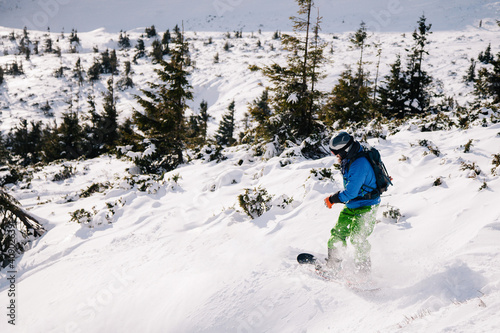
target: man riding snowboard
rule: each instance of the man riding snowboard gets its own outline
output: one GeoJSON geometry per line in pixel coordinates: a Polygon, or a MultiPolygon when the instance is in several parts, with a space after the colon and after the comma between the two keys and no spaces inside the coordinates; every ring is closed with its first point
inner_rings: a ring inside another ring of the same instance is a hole
{"type": "Polygon", "coordinates": [[[339,255],[339,246],[346,247],[348,237],[355,248],[355,260],[356,270],[363,274],[369,274],[371,267],[370,251],[371,246],[367,239],[373,231],[376,221],[376,215],[380,202],[380,195],[373,194],[373,190],[377,188],[375,173],[369,161],[363,156],[355,156],[364,149],[352,136],[345,132],[341,132],[330,139],[329,148],[339,160],[343,177],[344,190],[336,193],[324,199],[327,208],[331,209],[334,204],[342,203],[346,205],[340,213],[337,223],[331,231],[331,236],[328,242],[328,253],[327,266],[337,271],[341,269],[341,259],[339,255]]]}

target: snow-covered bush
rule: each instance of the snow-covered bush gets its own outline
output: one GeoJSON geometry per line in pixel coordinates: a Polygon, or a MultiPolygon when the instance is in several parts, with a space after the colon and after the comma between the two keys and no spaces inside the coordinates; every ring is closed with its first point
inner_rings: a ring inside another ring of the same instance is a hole
{"type": "Polygon", "coordinates": [[[288,206],[293,203],[294,199],[285,194],[283,194],[273,200],[271,205],[274,206],[278,207],[282,209],[286,209],[287,207],[288,206]]]}
{"type": "Polygon", "coordinates": [[[492,162],[493,168],[491,169],[491,173],[494,175],[500,175],[500,154],[495,154],[494,153],[492,162]]]}
{"type": "Polygon", "coordinates": [[[388,222],[398,223],[402,216],[400,209],[390,205],[386,205],[386,210],[383,211],[382,215],[384,219],[390,221],[388,222]]]}
{"type": "Polygon", "coordinates": [[[239,204],[246,214],[253,219],[260,216],[271,208],[273,206],[269,203],[272,199],[272,196],[268,194],[267,190],[259,186],[258,188],[250,189],[245,189],[244,193],[239,195],[238,198],[239,204]]]}
{"type": "Polygon", "coordinates": [[[78,209],[75,211],[70,213],[71,218],[70,221],[85,224],[90,224],[95,214],[84,209],[78,209]]]}
{"type": "Polygon", "coordinates": [[[333,181],[334,179],[332,170],[329,168],[321,168],[319,169],[311,169],[310,172],[312,176],[316,179],[321,181],[322,180],[333,181]]]}
{"type": "Polygon", "coordinates": [[[64,164],[62,165],[63,169],[61,171],[54,175],[53,180],[54,181],[60,181],[71,178],[75,173],[75,169],[72,166],[64,164]]]}
{"type": "Polygon", "coordinates": [[[480,168],[477,166],[475,162],[469,163],[464,161],[461,164],[460,170],[466,172],[466,177],[469,178],[476,178],[481,172],[480,168]]]}
{"type": "Polygon", "coordinates": [[[203,147],[202,147],[200,151],[196,156],[197,159],[201,159],[207,162],[215,161],[218,163],[222,161],[227,159],[227,157],[222,154],[223,147],[214,145],[207,145],[203,147]]]}
{"type": "Polygon", "coordinates": [[[109,181],[105,183],[94,183],[80,193],[80,197],[82,198],[86,198],[91,196],[92,194],[97,193],[101,193],[103,192],[110,187],[109,181]]]}
{"type": "Polygon", "coordinates": [[[435,146],[429,141],[425,139],[419,141],[419,145],[428,149],[429,151],[424,153],[424,155],[429,155],[427,154],[431,153],[438,157],[440,156],[440,152],[438,148],[435,146]]]}

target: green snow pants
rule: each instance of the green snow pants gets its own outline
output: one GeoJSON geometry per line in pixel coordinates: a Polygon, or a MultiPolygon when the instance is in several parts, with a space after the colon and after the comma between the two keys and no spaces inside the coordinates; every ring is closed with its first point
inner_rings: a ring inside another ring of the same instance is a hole
{"type": "Polygon", "coordinates": [[[376,215],[379,205],[374,205],[372,206],[366,206],[352,209],[345,207],[340,213],[337,224],[335,226],[331,231],[331,236],[328,242],[328,248],[333,249],[337,248],[335,244],[341,242],[343,246],[347,246],[347,240],[349,238],[355,249],[355,259],[356,263],[361,264],[370,262],[370,254],[371,246],[367,239],[373,231],[376,221],[376,215]]]}

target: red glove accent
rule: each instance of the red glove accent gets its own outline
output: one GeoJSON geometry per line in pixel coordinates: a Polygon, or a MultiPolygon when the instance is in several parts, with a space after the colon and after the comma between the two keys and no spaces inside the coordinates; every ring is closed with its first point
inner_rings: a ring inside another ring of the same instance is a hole
{"type": "Polygon", "coordinates": [[[330,202],[330,197],[326,197],[324,201],[327,208],[330,209],[331,209],[333,205],[334,204],[330,202]]]}

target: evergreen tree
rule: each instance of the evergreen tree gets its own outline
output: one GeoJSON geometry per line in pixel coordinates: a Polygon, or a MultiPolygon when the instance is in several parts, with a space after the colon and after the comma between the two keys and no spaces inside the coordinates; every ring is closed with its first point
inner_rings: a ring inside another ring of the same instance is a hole
{"type": "Polygon", "coordinates": [[[205,144],[208,138],[207,137],[208,121],[212,118],[208,113],[208,104],[204,99],[200,104],[200,111],[199,115],[200,123],[200,133],[202,140],[202,144],[205,144]]]}
{"type": "Polygon", "coordinates": [[[402,68],[400,55],[397,55],[395,63],[391,65],[390,75],[385,76],[385,80],[379,90],[379,103],[382,114],[388,118],[393,117],[403,118],[409,110],[406,104],[406,97],[408,89],[408,83],[402,68]]]}
{"type": "Polygon", "coordinates": [[[431,24],[427,25],[425,16],[421,16],[418,22],[418,26],[415,30],[413,34],[414,45],[412,47],[408,55],[407,72],[406,70],[407,81],[409,85],[408,88],[407,102],[412,114],[413,113],[419,113],[424,111],[430,106],[430,96],[429,87],[432,82],[432,79],[424,69],[422,65],[424,56],[429,54],[426,49],[428,36],[430,34],[431,24]]]}
{"type": "Polygon", "coordinates": [[[0,65],[0,86],[4,81],[4,71],[2,67],[0,65]]]}
{"type": "Polygon", "coordinates": [[[151,38],[157,36],[157,34],[156,29],[154,25],[153,24],[150,28],[146,28],[145,31],[147,38],[151,38]]]}
{"type": "Polygon", "coordinates": [[[465,76],[463,77],[465,82],[467,83],[474,82],[476,78],[475,68],[476,70],[476,63],[473,57],[470,60],[470,65],[465,76]]]}
{"type": "Polygon", "coordinates": [[[95,58],[93,64],[87,71],[89,81],[94,81],[99,80],[101,71],[101,65],[95,58]]]}
{"type": "Polygon", "coordinates": [[[77,53],[77,47],[80,46],[80,38],[78,37],[77,32],[75,29],[72,29],[71,33],[69,37],[70,51],[70,53],[77,53]]]}
{"type": "Polygon", "coordinates": [[[85,135],[77,113],[73,109],[73,102],[71,98],[68,102],[68,108],[67,112],[63,114],[62,123],[57,129],[58,147],[59,158],[70,159],[76,159],[82,156],[84,156],[87,151],[88,143],[85,139],[85,135]]]}
{"type": "Polygon", "coordinates": [[[57,122],[56,124],[55,120],[53,124],[48,124],[43,130],[42,138],[43,156],[43,161],[47,163],[61,158],[61,150],[62,152],[59,136],[57,122]]]}
{"type": "Polygon", "coordinates": [[[272,114],[272,110],[270,106],[270,102],[269,93],[268,89],[265,89],[259,98],[253,101],[253,102],[249,107],[249,113],[252,118],[258,124],[254,130],[255,134],[255,140],[264,139],[265,141],[269,141],[273,139],[274,128],[271,123],[270,118],[272,114]]]}
{"type": "Polygon", "coordinates": [[[103,74],[115,74],[117,73],[118,65],[118,61],[116,53],[115,49],[114,51],[113,49],[110,53],[108,49],[107,50],[101,53],[101,61],[100,72],[103,74]]]}
{"type": "Polygon", "coordinates": [[[357,84],[358,90],[363,86],[365,81],[363,71],[363,56],[364,50],[366,46],[366,41],[368,37],[367,31],[366,24],[362,21],[358,30],[354,34],[350,36],[350,41],[354,46],[356,48],[360,50],[360,57],[358,63],[358,72],[357,74],[358,80],[357,84]]]}
{"type": "Polygon", "coordinates": [[[133,121],[128,117],[123,123],[118,125],[118,141],[117,145],[122,146],[131,146],[135,150],[140,148],[138,144],[140,139],[138,135],[134,129],[134,125],[133,121]]]}
{"type": "Polygon", "coordinates": [[[53,47],[52,49],[53,42],[50,36],[50,27],[49,29],[48,27],[47,32],[44,36],[45,37],[44,44],[44,52],[49,53],[53,53],[53,47]]]}
{"type": "Polygon", "coordinates": [[[489,64],[493,62],[494,58],[494,57],[491,52],[491,43],[490,43],[484,52],[480,52],[479,56],[478,54],[478,59],[481,63],[485,64],[489,64]]]}
{"type": "Polygon", "coordinates": [[[141,58],[145,56],[145,47],[144,42],[143,40],[139,38],[137,41],[137,45],[135,46],[136,50],[136,53],[133,60],[134,62],[135,64],[137,60],[137,59],[141,58]]]}
{"type": "Polygon", "coordinates": [[[358,86],[360,78],[358,77],[359,73],[353,74],[351,69],[349,68],[342,73],[338,83],[334,87],[330,97],[324,107],[322,118],[327,125],[331,125],[336,121],[340,121],[341,125],[346,125],[351,122],[358,122],[365,121],[371,118],[372,103],[370,98],[372,91],[368,85],[358,86]]]}
{"type": "Polygon", "coordinates": [[[125,90],[125,89],[134,87],[134,84],[132,79],[130,75],[132,74],[131,63],[130,61],[125,61],[124,64],[125,69],[124,67],[123,77],[119,79],[117,83],[117,87],[121,90],[125,90]]]}
{"type": "Polygon", "coordinates": [[[19,50],[19,54],[24,54],[27,61],[28,60],[30,59],[31,49],[31,42],[29,38],[29,34],[27,28],[28,27],[24,27],[23,32],[23,36],[20,41],[19,44],[18,48],[19,50]]]}
{"type": "Polygon", "coordinates": [[[319,125],[315,120],[318,111],[317,106],[320,95],[314,88],[315,84],[322,78],[318,68],[324,60],[323,53],[324,45],[318,37],[320,18],[314,28],[311,19],[313,0],[297,0],[299,7],[298,13],[301,17],[292,17],[294,35],[282,34],[281,39],[283,48],[289,52],[287,56],[287,66],[276,64],[264,67],[263,72],[270,80],[272,84],[270,90],[273,94],[272,103],[276,113],[276,132],[281,142],[289,139],[300,140],[319,130],[319,125]]]}
{"type": "Polygon", "coordinates": [[[118,42],[118,46],[122,49],[127,49],[131,47],[131,45],[129,37],[126,33],[121,30],[119,35],[118,42]]]}
{"type": "Polygon", "coordinates": [[[171,39],[171,37],[169,29],[168,28],[164,34],[163,34],[161,43],[163,47],[163,53],[164,55],[168,55],[169,53],[169,46],[171,39]]]}
{"type": "Polygon", "coordinates": [[[375,43],[374,46],[377,47],[377,63],[376,70],[375,81],[373,91],[373,104],[376,104],[377,93],[378,85],[378,81],[380,65],[382,49],[380,42],[379,44],[375,43]]]}
{"type": "Polygon", "coordinates": [[[229,146],[233,145],[236,141],[233,136],[234,136],[234,130],[235,126],[234,121],[235,105],[235,101],[233,100],[228,107],[228,113],[224,114],[215,137],[218,145],[225,146],[229,146]]]}
{"type": "Polygon", "coordinates": [[[209,119],[212,118],[208,113],[208,104],[204,99],[200,104],[199,114],[194,114],[189,117],[188,123],[187,134],[188,140],[193,147],[199,147],[204,145],[207,141],[207,127],[209,119]]]}
{"type": "Polygon", "coordinates": [[[41,152],[42,126],[42,122],[31,122],[31,129],[29,128],[28,123],[25,119],[22,119],[19,125],[17,126],[9,133],[6,145],[11,149],[12,153],[20,158],[18,163],[24,166],[34,164],[42,160],[41,152]]]}
{"type": "Polygon", "coordinates": [[[159,63],[163,58],[163,52],[162,45],[158,39],[155,39],[152,43],[152,50],[151,54],[150,54],[153,59],[152,62],[155,63],[159,63]]]}
{"type": "Polygon", "coordinates": [[[487,98],[493,98],[493,103],[500,103],[500,53],[498,53],[495,59],[491,60],[490,64],[493,65],[491,70],[485,67],[479,69],[477,78],[474,82],[474,92],[478,97],[482,99],[487,98]]]}
{"type": "Polygon", "coordinates": [[[101,121],[99,128],[102,133],[102,142],[106,151],[111,151],[117,143],[118,137],[118,122],[117,124],[118,113],[116,107],[116,97],[114,93],[113,82],[113,77],[111,77],[106,84],[108,84],[106,93],[104,95],[103,116],[102,114],[101,121]]]}
{"type": "Polygon", "coordinates": [[[77,81],[80,86],[83,85],[84,80],[83,73],[83,69],[81,65],[81,60],[82,59],[78,58],[76,64],[75,62],[75,67],[73,70],[73,76],[77,81]]]}
{"type": "Polygon", "coordinates": [[[171,56],[168,62],[164,60],[160,60],[161,69],[155,69],[160,83],[152,82],[148,83],[151,90],[141,90],[145,97],[137,96],[138,103],[144,108],[144,113],[134,111],[134,122],[139,130],[144,134],[144,139],[153,145],[150,150],[152,154],[136,160],[136,164],[145,172],[154,173],[173,170],[183,162],[183,151],[185,144],[185,120],[184,113],[187,108],[187,101],[192,99],[191,87],[188,81],[188,75],[189,51],[188,44],[184,39],[183,33],[178,33],[172,41],[171,56]]]}
{"type": "MultiPolygon", "coordinates": [[[[7,148],[5,141],[2,135],[0,133],[0,164],[5,165],[6,165],[10,163],[10,153],[7,148]]],[[[1,183],[2,179],[0,177],[0,186],[4,185],[1,183]]]]}
{"type": "Polygon", "coordinates": [[[87,154],[87,158],[93,158],[99,156],[103,150],[103,144],[102,146],[103,136],[102,129],[101,129],[103,122],[101,114],[98,113],[94,94],[89,94],[87,98],[88,109],[89,119],[91,125],[85,125],[84,130],[85,135],[88,139],[89,143],[89,151],[87,154]]]}

